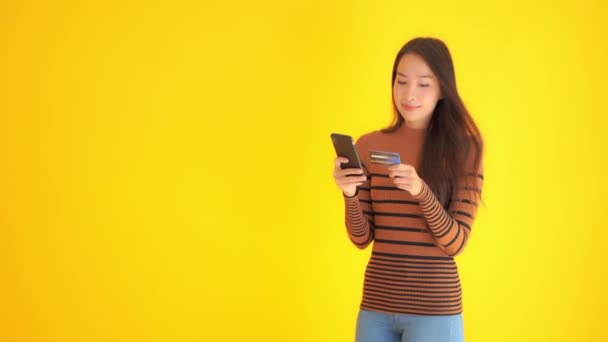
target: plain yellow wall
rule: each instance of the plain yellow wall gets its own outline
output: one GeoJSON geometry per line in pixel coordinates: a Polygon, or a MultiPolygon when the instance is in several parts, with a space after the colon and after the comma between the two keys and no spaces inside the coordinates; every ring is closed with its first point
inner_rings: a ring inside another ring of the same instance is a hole
{"type": "Polygon", "coordinates": [[[511,1],[500,4],[483,1],[358,1],[140,2],[113,0],[90,2],[6,2],[1,5],[0,214],[0,341],[352,341],[365,264],[371,250],[359,251],[349,242],[344,229],[342,200],[331,176],[334,153],[328,135],[334,131],[358,136],[390,122],[390,74],[394,56],[403,43],[416,36],[434,36],[445,40],[453,53],[459,90],[486,138],[485,206],[481,209],[467,250],[457,258],[464,287],[466,341],[606,341],[607,280],[606,145],[607,11],[599,1],[511,1]]]}

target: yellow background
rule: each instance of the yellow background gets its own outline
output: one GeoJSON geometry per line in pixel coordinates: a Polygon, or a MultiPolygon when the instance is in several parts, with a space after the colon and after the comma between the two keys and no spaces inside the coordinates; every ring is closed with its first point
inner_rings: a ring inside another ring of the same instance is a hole
{"type": "Polygon", "coordinates": [[[337,1],[135,2],[113,0],[90,2],[4,2],[0,7],[1,56],[0,123],[0,270],[0,341],[352,341],[364,269],[370,250],[358,251],[345,236],[342,198],[331,177],[333,152],[328,134],[335,131],[356,136],[384,126],[390,122],[390,74],[394,56],[403,43],[416,36],[442,37],[453,53],[459,90],[486,138],[485,207],[481,208],[468,249],[458,259],[464,288],[466,341],[607,341],[606,323],[607,288],[606,147],[607,11],[601,1],[510,1],[500,5],[486,2],[337,1]]]}

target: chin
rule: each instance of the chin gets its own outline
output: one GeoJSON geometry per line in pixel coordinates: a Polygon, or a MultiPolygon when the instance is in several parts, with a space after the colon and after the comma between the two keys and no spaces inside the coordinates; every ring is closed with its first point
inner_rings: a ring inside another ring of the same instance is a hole
{"type": "Polygon", "coordinates": [[[404,112],[406,113],[401,113],[402,118],[407,121],[415,121],[420,120],[421,116],[417,114],[410,113],[404,112]]]}

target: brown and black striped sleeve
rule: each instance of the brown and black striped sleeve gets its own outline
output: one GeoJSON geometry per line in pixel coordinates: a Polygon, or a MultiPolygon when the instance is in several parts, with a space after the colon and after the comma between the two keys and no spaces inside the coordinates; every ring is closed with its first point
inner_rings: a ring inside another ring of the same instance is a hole
{"type": "MultiPolygon", "coordinates": [[[[345,221],[348,234],[350,239],[358,248],[363,249],[367,247],[373,240],[374,236],[373,214],[371,214],[371,206],[366,201],[364,193],[366,193],[369,197],[369,190],[360,189],[363,188],[370,189],[368,184],[363,184],[358,190],[356,195],[352,197],[348,197],[344,194],[345,204],[345,221]]],[[[369,180],[365,182],[369,184],[369,180]]]]}
{"type": "Polygon", "coordinates": [[[462,253],[467,243],[472,231],[473,222],[476,216],[481,196],[484,178],[483,173],[483,151],[482,153],[478,168],[474,167],[474,158],[470,158],[467,162],[467,171],[465,176],[458,183],[450,204],[448,210],[446,211],[428,185],[422,180],[423,185],[420,194],[413,196],[419,203],[428,226],[438,243],[437,245],[449,256],[455,256],[462,253]]]}
{"type": "MultiPolygon", "coordinates": [[[[363,249],[367,247],[374,239],[374,217],[370,193],[371,189],[371,179],[366,169],[368,176],[366,181],[358,187],[355,195],[351,197],[343,195],[345,203],[345,221],[348,235],[351,240],[358,248],[363,249]]],[[[358,139],[357,146],[361,156],[364,169],[366,168],[367,161],[361,151],[365,151],[361,146],[362,142],[358,139]]]]}

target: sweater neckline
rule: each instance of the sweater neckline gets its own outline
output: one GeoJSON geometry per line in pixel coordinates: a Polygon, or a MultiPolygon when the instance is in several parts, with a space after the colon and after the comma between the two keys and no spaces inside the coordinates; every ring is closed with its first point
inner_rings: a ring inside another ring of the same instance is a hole
{"type": "Polygon", "coordinates": [[[428,131],[428,127],[422,128],[414,128],[410,126],[409,127],[405,121],[403,121],[398,128],[398,131],[408,135],[422,136],[421,137],[425,136],[428,131]]]}

